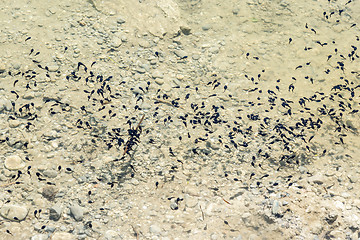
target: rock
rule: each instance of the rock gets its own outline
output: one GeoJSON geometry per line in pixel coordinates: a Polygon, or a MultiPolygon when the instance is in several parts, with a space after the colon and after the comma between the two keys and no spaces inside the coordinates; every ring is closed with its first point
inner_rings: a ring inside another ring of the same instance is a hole
{"type": "Polygon", "coordinates": [[[70,206],[70,212],[72,216],[73,216],[76,221],[81,221],[83,220],[83,216],[84,212],[83,208],[77,205],[72,205],[74,206],[70,206]]]}
{"type": "Polygon", "coordinates": [[[13,205],[5,205],[1,208],[0,212],[1,216],[7,219],[14,221],[21,221],[25,219],[28,213],[28,209],[27,208],[23,206],[13,205]]]}
{"type": "Polygon", "coordinates": [[[325,218],[326,221],[329,225],[333,224],[336,220],[338,216],[336,213],[329,213],[325,218]]]}
{"type": "Polygon", "coordinates": [[[173,210],[178,210],[178,204],[175,202],[174,202],[170,204],[170,208],[173,210]]]}
{"type": "Polygon", "coordinates": [[[10,100],[6,99],[0,99],[0,112],[3,112],[4,110],[7,111],[11,111],[12,109],[12,105],[10,100]]]}
{"type": "Polygon", "coordinates": [[[191,196],[199,197],[197,196],[199,196],[199,192],[196,187],[192,186],[186,186],[183,192],[191,196]]]}
{"type": "Polygon", "coordinates": [[[43,192],[42,193],[43,197],[44,197],[50,201],[54,200],[55,196],[58,191],[58,189],[53,186],[47,186],[43,188],[43,192]]]}
{"type": "Polygon", "coordinates": [[[182,50],[175,50],[174,53],[176,56],[182,59],[187,57],[188,56],[186,52],[182,50]]]}
{"type": "Polygon", "coordinates": [[[48,67],[48,71],[53,72],[55,72],[59,70],[59,66],[56,64],[50,64],[46,67],[48,67]]]}
{"type": "Polygon", "coordinates": [[[189,35],[191,32],[191,28],[188,26],[180,26],[180,28],[181,32],[185,35],[189,35]]]}
{"type": "Polygon", "coordinates": [[[239,235],[233,240],[242,240],[242,236],[240,235],[239,235]]]}
{"type": "Polygon", "coordinates": [[[107,240],[113,240],[122,239],[116,231],[111,230],[107,230],[104,235],[104,238],[107,240]]]}
{"type": "Polygon", "coordinates": [[[22,122],[16,119],[12,120],[9,120],[9,126],[10,128],[14,128],[18,127],[21,123],[22,122]]]}
{"type": "Polygon", "coordinates": [[[52,207],[49,210],[49,219],[51,220],[58,221],[60,219],[62,212],[62,208],[59,206],[56,205],[52,207]]]}
{"type": "Polygon", "coordinates": [[[45,176],[49,178],[53,178],[57,177],[58,172],[54,170],[46,170],[43,172],[44,176],[45,176]]]}
{"type": "Polygon", "coordinates": [[[65,232],[56,232],[55,234],[54,232],[54,236],[53,234],[51,240],[73,240],[78,239],[75,236],[69,233],[65,232]]]}
{"type": "Polygon", "coordinates": [[[274,200],[273,204],[272,205],[272,214],[276,215],[280,213],[280,204],[278,200],[274,200]]]}
{"type": "Polygon", "coordinates": [[[33,236],[32,235],[31,240],[48,240],[49,238],[47,234],[38,234],[33,236]]]}
{"type": "Polygon", "coordinates": [[[22,160],[18,155],[11,155],[13,156],[8,156],[5,160],[5,167],[10,170],[19,170],[25,167],[25,163],[22,160]]]}
{"type": "Polygon", "coordinates": [[[155,70],[152,74],[152,78],[157,79],[157,78],[161,78],[161,80],[164,76],[164,74],[160,71],[159,70],[155,70]]]}
{"type": "Polygon", "coordinates": [[[120,25],[126,22],[123,18],[119,17],[118,17],[116,21],[118,25],[119,24],[120,25]]]}
{"type": "Polygon", "coordinates": [[[149,228],[150,233],[157,234],[159,234],[162,230],[159,226],[155,225],[151,225],[149,228]]]}
{"type": "Polygon", "coordinates": [[[316,184],[321,185],[324,183],[324,179],[323,175],[319,174],[317,174],[313,176],[308,178],[308,181],[316,184]]]}
{"type": "Polygon", "coordinates": [[[200,55],[196,54],[195,53],[192,57],[193,60],[199,60],[200,59],[200,55]]]}
{"type": "Polygon", "coordinates": [[[116,37],[112,39],[111,43],[111,47],[115,48],[119,48],[122,44],[122,40],[120,38],[116,38],[116,37]]]}
{"type": "Polygon", "coordinates": [[[240,9],[236,8],[232,10],[232,12],[234,15],[238,15],[239,11],[239,10],[240,9]]]}
{"type": "Polygon", "coordinates": [[[348,175],[348,178],[351,183],[356,183],[358,181],[358,177],[355,175],[348,175]]]}
{"type": "Polygon", "coordinates": [[[204,31],[209,31],[207,30],[211,29],[211,25],[207,24],[205,25],[203,25],[202,28],[204,31]]]}
{"type": "Polygon", "coordinates": [[[138,41],[139,46],[145,48],[149,48],[150,46],[150,44],[147,40],[143,39],[139,39],[139,43],[138,41]]]}
{"type": "Polygon", "coordinates": [[[24,93],[24,94],[22,98],[25,99],[30,100],[35,98],[35,93],[33,92],[28,92],[24,93]]]}
{"type": "Polygon", "coordinates": [[[189,196],[191,195],[185,194],[184,198],[185,202],[185,206],[191,208],[195,207],[196,205],[197,207],[198,202],[196,198],[194,197],[189,196]]]}
{"type": "Polygon", "coordinates": [[[164,80],[160,78],[158,78],[154,81],[159,85],[163,85],[164,84],[164,80]]]}
{"type": "Polygon", "coordinates": [[[340,209],[342,210],[346,209],[345,208],[344,204],[340,201],[335,201],[334,205],[335,207],[340,209]]]}
{"type": "Polygon", "coordinates": [[[244,215],[243,213],[241,217],[242,219],[245,224],[250,222],[251,213],[247,212],[244,213],[244,215]]]}

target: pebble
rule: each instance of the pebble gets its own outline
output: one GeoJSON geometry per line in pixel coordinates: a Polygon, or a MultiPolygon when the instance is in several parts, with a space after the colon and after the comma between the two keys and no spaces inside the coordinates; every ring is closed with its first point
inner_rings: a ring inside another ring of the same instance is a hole
{"type": "Polygon", "coordinates": [[[77,205],[74,205],[69,207],[71,215],[73,216],[76,221],[81,221],[83,220],[83,216],[84,212],[83,208],[77,205]]]}
{"type": "Polygon", "coordinates": [[[335,201],[334,206],[335,204],[335,207],[340,209],[343,210],[344,210],[345,206],[344,205],[341,201],[335,201]]]}
{"type": "Polygon", "coordinates": [[[14,120],[10,120],[9,122],[9,126],[10,128],[14,128],[18,127],[21,123],[22,122],[16,119],[14,120]]]}
{"type": "Polygon", "coordinates": [[[317,174],[311,177],[309,177],[308,181],[316,184],[320,185],[324,183],[324,179],[323,175],[319,174],[317,174]]]}
{"type": "Polygon", "coordinates": [[[195,53],[192,57],[193,60],[199,60],[200,59],[200,55],[196,54],[195,53]]]}
{"type": "Polygon", "coordinates": [[[156,78],[155,82],[159,85],[163,85],[164,84],[164,80],[161,78],[156,78]]]}
{"type": "Polygon", "coordinates": [[[122,239],[116,231],[111,230],[107,230],[104,234],[104,238],[107,240],[113,240],[122,239]]]}
{"type": "Polygon", "coordinates": [[[113,38],[111,42],[111,46],[114,48],[119,48],[122,44],[122,40],[119,38],[113,38]]]}
{"type": "Polygon", "coordinates": [[[325,218],[326,222],[331,225],[332,224],[335,222],[338,216],[336,213],[329,213],[325,218]]]}
{"type": "Polygon", "coordinates": [[[118,25],[119,24],[120,25],[126,22],[123,18],[119,17],[118,17],[116,21],[118,25]]]}
{"type": "Polygon", "coordinates": [[[35,95],[35,93],[33,92],[26,92],[25,94],[24,92],[23,99],[25,99],[29,100],[34,99],[35,95]]]}
{"type": "Polygon", "coordinates": [[[157,234],[158,234],[162,231],[160,227],[157,225],[151,225],[149,228],[150,233],[157,234]]]}
{"type": "Polygon", "coordinates": [[[33,236],[32,235],[31,240],[45,240],[49,239],[48,235],[46,234],[38,234],[33,236]]]}
{"type": "Polygon", "coordinates": [[[184,58],[188,56],[186,52],[183,50],[175,50],[174,53],[177,57],[182,58],[184,58]]]}
{"type": "Polygon", "coordinates": [[[248,223],[250,221],[251,213],[247,212],[244,213],[244,215],[243,213],[241,217],[244,223],[248,223]]]}
{"type": "Polygon", "coordinates": [[[59,66],[56,64],[49,64],[48,67],[48,71],[53,72],[55,72],[59,70],[59,66]]]}
{"type": "Polygon", "coordinates": [[[212,28],[212,26],[208,24],[202,26],[202,30],[207,31],[212,28]]]}
{"type": "Polygon", "coordinates": [[[58,172],[54,170],[46,170],[43,172],[44,176],[45,176],[49,178],[53,178],[57,177],[58,172]]]}
{"type": "Polygon", "coordinates": [[[173,210],[178,210],[178,204],[174,202],[170,204],[170,208],[173,210]]]}
{"type": "Polygon", "coordinates": [[[139,46],[145,48],[149,48],[150,47],[150,43],[144,39],[140,39],[139,42],[139,46]]]}
{"type": "Polygon", "coordinates": [[[152,78],[157,79],[157,78],[161,78],[161,80],[164,76],[163,72],[159,71],[160,70],[155,70],[152,74],[152,78]]]}
{"type": "Polygon", "coordinates": [[[21,221],[25,219],[28,213],[28,209],[26,207],[17,205],[6,205],[2,207],[0,211],[1,216],[7,219],[14,221],[21,221]],[[17,218],[16,220],[13,218],[17,218]]]}
{"type": "Polygon", "coordinates": [[[11,155],[13,156],[8,156],[5,160],[5,167],[10,170],[19,170],[25,167],[25,163],[22,160],[18,155],[11,155]]]}
{"type": "Polygon", "coordinates": [[[54,236],[53,234],[51,240],[75,240],[76,238],[75,236],[69,233],[65,232],[56,232],[55,234],[54,232],[54,236]]]}
{"type": "Polygon", "coordinates": [[[180,26],[180,28],[181,32],[185,35],[189,35],[191,32],[191,28],[188,26],[180,26]]]}
{"type": "Polygon", "coordinates": [[[356,183],[358,181],[358,177],[355,175],[348,175],[348,178],[351,183],[356,183]]]}
{"type": "Polygon", "coordinates": [[[280,213],[280,204],[278,200],[274,200],[272,207],[272,214],[276,215],[280,213]]]}
{"type": "Polygon", "coordinates": [[[62,208],[59,206],[56,205],[52,207],[49,210],[49,219],[51,220],[58,221],[60,219],[62,212],[62,208]]]}
{"type": "Polygon", "coordinates": [[[45,188],[44,186],[42,193],[43,197],[44,197],[50,201],[54,200],[55,197],[57,192],[58,192],[58,189],[53,186],[46,186],[45,188]]]}
{"type": "Polygon", "coordinates": [[[197,206],[198,202],[196,198],[194,197],[192,197],[187,194],[184,195],[185,205],[187,207],[192,208],[196,206],[197,206]]]}
{"type": "MultiPolygon", "coordinates": [[[[6,100],[4,99],[0,99],[0,113],[4,111],[6,109],[6,105],[5,107],[6,103],[6,100]]],[[[11,103],[10,104],[11,106],[11,103]]]]}

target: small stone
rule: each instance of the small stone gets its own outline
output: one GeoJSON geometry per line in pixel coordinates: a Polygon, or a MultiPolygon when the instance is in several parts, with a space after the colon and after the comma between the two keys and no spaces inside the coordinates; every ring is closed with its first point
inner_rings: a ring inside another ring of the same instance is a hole
{"type": "Polygon", "coordinates": [[[126,22],[123,18],[119,17],[118,17],[116,21],[118,25],[119,24],[120,25],[126,22]]]}
{"type": "Polygon", "coordinates": [[[164,74],[158,70],[155,70],[152,74],[152,78],[157,79],[157,78],[161,78],[161,80],[164,76],[164,74]]]}
{"type": "Polygon", "coordinates": [[[170,204],[170,208],[173,210],[178,210],[178,204],[174,202],[170,204]]]}
{"type": "Polygon", "coordinates": [[[358,177],[355,175],[348,175],[348,178],[351,183],[356,183],[358,181],[358,177]]]}
{"type": "Polygon", "coordinates": [[[14,221],[21,221],[25,219],[28,213],[28,209],[27,208],[23,206],[13,205],[6,205],[2,207],[0,211],[1,216],[7,219],[14,221]]]}
{"type": "Polygon", "coordinates": [[[60,219],[62,212],[62,208],[59,206],[56,205],[52,207],[49,210],[50,214],[49,215],[49,219],[51,220],[58,221],[60,219]]]}
{"type": "Polygon", "coordinates": [[[105,232],[104,237],[106,240],[112,240],[121,239],[119,235],[116,231],[110,230],[109,230],[105,232]]]}
{"type": "Polygon", "coordinates": [[[43,192],[42,193],[43,197],[44,197],[50,201],[54,200],[55,197],[57,192],[58,192],[58,189],[53,186],[47,186],[43,188],[43,192]]]}
{"type": "Polygon", "coordinates": [[[76,221],[81,221],[83,220],[83,216],[84,212],[83,208],[77,205],[74,205],[70,207],[70,212],[72,216],[73,216],[76,221]]]}
{"type": "Polygon", "coordinates": [[[16,119],[12,120],[9,120],[9,126],[10,128],[14,128],[18,127],[21,123],[22,122],[16,119]]]}
{"type": "Polygon", "coordinates": [[[149,48],[150,47],[150,43],[146,40],[144,39],[140,39],[139,42],[139,46],[145,48],[149,48]]]}
{"type": "Polygon", "coordinates": [[[250,221],[251,213],[247,212],[244,213],[244,215],[243,213],[241,217],[244,223],[248,223],[250,221]]]}
{"type": "Polygon", "coordinates": [[[336,213],[329,213],[325,218],[326,221],[329,225],[333,224],[336,220],[338,216],[336,213]]]}
{"type": "Polygon", "coordinates": [[[113,38],[111,42],[111,46],[114,48],[119,48],[122,44],[122,40],[119,38],[113,38]]]}
{"type": "Polygon", "coordinates": [[[182,59],[187,57],[188,56],[186,52],[182,50],[175,50],[174,53],[176,56],[182,59]]]}
{"type": "Polygon", "coordinates": [[[54,170],[46,170],[43,172],[44,176],[45,176],[49,178],[53,178],[57,177],[58,172],[54,170]]]}
{"type": "Polygon", "coordinates": [[[184,190],[183,192],[188,194],[188,195],[197,197],[199,196],[199,192],[196,187],[192,186],[187,186],[184,190]]]}
{"type": "Polygon", "coordinates": [[[5,167],[10,170],[19,170],[25,167],[25,163],[22,160],[18,155],[11,155],[13,156],[8,156],[5,160],[5,167]]]}
{"type": "Polygon", "coordinates": [[[311,182],[316,183],[314,184],[322,185],[324,181],[324,179],[323,175],[319,174],[317,174],[311,177],[309,177],[308,181],[311,182]]]}
{"type": "Polygon", "coordinates": [[[242,236],[240,235],[239,235],[233,240],[242,240],[242,236]]]}
{"type": "Polygon", "coordinates": [[[346,209],[345,208],[344,204],[340,201],[335,201],[334,206],[335,204],[335,207],[340,209],[342,210],[346,209]]]}
{"type": "Polygon", "coordinates": [[[141,74],[143,74],[147,71],[143,68],[139,67],[135,69],[135,71],[141,74]]]}
{"type": "Polygon", "coordinates": [[[202,28],[204,31],[209,31],[207,30],[211,29],[211,25],[207,24],[205,25],[203,25],[202,28]]]}
{"type": "Polygon", "coordinates": [[[185,35],[189,35],[191,32],[191,28],[188,26],[180,26],[180,28],[181,32],[185,35]]]}
{"type": "Polygon", "coordinates": [[[38,234],[33,236],[32,235],[31,240],[48,240],[48,235],[46,234],[38,234]]]}
{"type": "Polygon", "coordinates": [[[195,207],[196,205],[197,207],[198,202],[196,198],[194,197],[189,196],[191,195],[185,194],[184,198],[185,202],[185,206],[191,208],[195,207]]]}
{"type": "Polygon", "coordinates": [[[272,207],[272,214],[276,215],[280,213],[280,204],[278,200],[274,200],[272,207]]]}
{"type": "Polygon", "coordinates": [[[54,235],[53,234],[51,240],[73,240],[78,239],[75,236],[69,233],[65,232],[55,232],[54,235]]]}
{"type": "Polygon", "coordinates": [[[192,57],[193,60],[199,60],[200,59],[200,55],[196,54],[195,53],[192,57]]]}
{"type": "Polygon", "coordinates": [[[53,72],[55,72],[59,70],[59,66],[55,64],[51,64],[46,67],[48,67],[48,71],[53,72]]]}
{"type": "Polygon", "coordinates": [[[2,63],[4,62],[0,63],[0,74],[6,71],[6,67],[4,63],[2,63]]]}
{"type": "Polygon", "coordinates": [[[151,225],[149,228],[150,233],[157,234],[158,234],[162,231],[160,227],[156,225],[151,225]]]}
{"type": "Polygon", "coordinates": [[[34,99],[35,95],[35,93],[33,92],[28,92],[24,93],[24,94],[22,98],[25,99],[29,100],[34,99]]]}
{"type": "Polygon", "coordinates": [[[232,12],[234,15],[238,15],[239,11],[239,9],[237,8],[235,9],[233,9],[232,12]]]}
{"type": "Polygon", "coordinates": [[[164,80],[162,78],[158,78],[154,81],[159,85],[163,85],[164,84],[164,80]]]}

